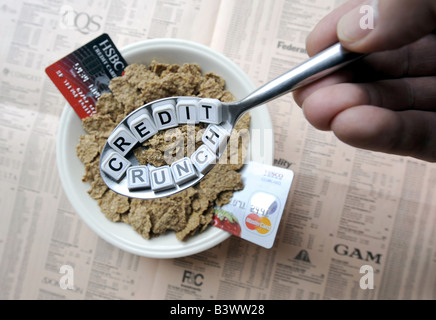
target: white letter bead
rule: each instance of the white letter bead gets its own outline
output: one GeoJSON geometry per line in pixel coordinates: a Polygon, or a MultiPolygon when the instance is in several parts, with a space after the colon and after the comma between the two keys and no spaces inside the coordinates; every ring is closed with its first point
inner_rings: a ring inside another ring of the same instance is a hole
{"type": "Polygon", "coordinates": [[[125,156],[136,144],[138,142],[134,135],[126,128],[124,126],[119,126],[109,137],[108,139],[108,143],[112,148],[113,149],[122,155],[125,156]]]}
{"type": "Polygon", "coordinates": [[[151,187],[148,167],[143,165],[138,166],[130,167],[127,170],[127,183],[129,190],[134,190],[150,188],[151,187]]]}
{"type": "Polygon", "coordinates": [[[221,148],[223,148],[226,144],[229,135],[225,129],[219,127],[219,126],[210,124],[206,129],[202,136],[202,140],[204,144],[208,146],[210,149],[216,153],[218,151],[222,152],[221,148]]]}
{"type": "Polygon", "coordinates": [[[205,145],[201,145],[191,156],[191,160],[194,165],[200,173],[204,174],[212,168],[216,162],[216,155],[205,145]]]}
{"type": "Polygon", "coordinates": [[[130,161],[126,159],[118,153],[114,151],[113,151],[109,153],[109,155],[103,160],[102,164],[101,169],[113,179],[116,181],[119,181],[129,167],[132,165],[130,161]]]}
{"type": "Polygon", "coordinates": [[[178,121],[175,106],[173,100],[163,104],[157,102],[156,106],[152,106],[153,110],[153,115],[154,121],[158,130],[166,129],[178,126],[178,121]]]}
{"type": "Polygon", "coordinates": [[[179,100],[176,106],[177,114],[178,118],[178,122],[181,123],[185,124],[190,123],[196,124],[200,121],[198,121],[197,110],[197,101],[195,100],[187,100],[189,99],[181,100],[183,99],[179,100]]]}
{"type": "Polygon", "coordinates": [[[190,159],[186,157],[174,162],[171,166],[171,167],[176,184],[180,185],[196,178],[197,178],[197,174],[193,165],[190,159]]]}
{"type": "Polygon", "coordinates": [[[143,112],[138,112],[130,117],[129,116],[128,123],[129,127],[131,131],[139,142],[141,143],[148,139],[157,133],[158,131],[154,123],[152,118],[146,110],[142,111],[143,112]]]}
{"type": "Polygon", "coordinates": [[[175,185],[174,180],[172,176],[170,167],[168,166],[161,166],[150,171],[151,187],[153,191],[160,191],[175,187],[175,185]]]}
{"type": "Polygon", "coordinates": [[[198,110],[198,117],[200,122],[218,124],[222,122],[222,106],[220,101],[216,99],[204,98],[199,101],[197,105],[198,110]]]}

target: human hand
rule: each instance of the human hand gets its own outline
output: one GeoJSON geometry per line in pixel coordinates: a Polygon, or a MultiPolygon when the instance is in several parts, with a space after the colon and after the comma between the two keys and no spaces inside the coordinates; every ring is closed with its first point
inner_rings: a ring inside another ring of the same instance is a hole
{"type": "Polygon", "coordinates": [[[332,130],[339,139],[348,144],[359,148],[412,157],[436,163],[436,32],[436,0],[385,0],[373,1],[351,0],[336,9],[319,22],[307,39],[307,50],[310,57],[340,40],[345,48],[355,52],[370,53],[366,58],[294,92],[295,101],[302,107],[305,117],[315,127],[321,130],[332,130]],[[365,5],[371,5],[374,9],[374,28],[361,29],[361,20],[366,17],[359,10],[365,5]]]}

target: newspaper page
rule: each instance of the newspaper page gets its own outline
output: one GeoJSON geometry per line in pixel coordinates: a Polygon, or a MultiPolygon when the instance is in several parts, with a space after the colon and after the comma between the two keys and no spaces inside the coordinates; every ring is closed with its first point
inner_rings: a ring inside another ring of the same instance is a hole
{"type": "Polygon", "coordinates": [[[106,1],[47,1],[7,1],[1,4],[0,34],[6,46],[0,51],[0,165],[0,200],[3,222],[0,226],[0,297],[4,299],[278,299],[436,299],[436,252],[434,236],[436,229],[436,166],[422,161],[361,150],[344,145],[330,133],[317,131],[308,124],[290,94],[267,104],[274,127],[274,165],[293,170],[295,176],[273,249],[266,249],[234,236],[213,248],[191,256],[172,259],[156,259],[134,255],[111,245],[94,233],[77,215],[68,200],[60,182],[56,166],[56,141],[59,119],[66,102],[45,74],[44,68],[105,31],[119,48],[140,40],[167,37],[186,39],[205,44],[223,53],[236,63],[260,86],[306,59],[305,38],[317,21],[344,1],[262,0],[106,1]],[[71,270],[75,277],[65,279],[71,270]]]}
{"type": "Polygon", "coordinates": [[[210,39],[215,22],[218,1],[191,0],[180,2],[156,1],[12,1],[2,2],[0,8],[0,34],[5,45],[0,52],[0,68],[2,75],[0,83],[0,202],[2,209],[2,222],[0,226],[0,298],[5,299],[149,299],[159,261],[131,254],[109,244],[100,238],[78,217],[68,200],[60,182],[56,166],[56,138],[59,119],[66,102],[43,71],[46,67],[104,32],[108,33],[119,48],[131,43],[149,38],[168,37],[187,39],[206,44],[210,39]],[[74,271],[74,278],[68,280],[75,285],[62,288],[62,277],[67,275],[69,271],[74,271]],[[202,32],[197,32],[200,24],[202,32]]]}
{"type": "MultiPolygon", "coordinates": [[[[309,125],[290,94],[268,103],[273,123],[275,142],[274,165],[295,170],[296,176],[289,197],[274,248],[268,250],[234,237],[216,249],[181,260],[161,262],[159,271],[173,276],[165,279],[162,274],[160,284],[154,287],[153,296],[158,298],[285,299],[435,299],[435,292],[435,199],[435,165],[413,159],[355,149],[338,141],[333,134],[319,131],[309,125]],[[204,267],[199,267],[198,259],[203,262],[204,267]]],[[[343,1],[229,1],[221,1],[220,13],[211,46],[239,64],[259,86],[292,68],[307,58],[305,47],[306,36],[320,19],[343,1]]]]}

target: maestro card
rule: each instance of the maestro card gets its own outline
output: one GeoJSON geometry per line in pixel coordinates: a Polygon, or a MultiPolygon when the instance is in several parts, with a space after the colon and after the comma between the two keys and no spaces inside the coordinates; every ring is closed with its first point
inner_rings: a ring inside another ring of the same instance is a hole
{"type": "Polygon", "coordinates": [[[240,191],[235,192],[229,203],[223,206],[214,208],[214,217],[212,223],[214,226],[222,229],[244,239],[266,248],[272,248],[284,208],[294,176],[294,172],[290,170],[264,164],[253,162],[248,162],[242,171],[242,177],[245,187],[240,191]]]}

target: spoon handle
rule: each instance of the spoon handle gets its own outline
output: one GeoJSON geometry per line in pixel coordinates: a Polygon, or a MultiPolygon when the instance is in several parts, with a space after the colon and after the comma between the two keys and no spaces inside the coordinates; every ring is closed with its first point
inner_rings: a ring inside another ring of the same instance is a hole
{"type": "Polygon", "coordinates": [[[329,74],[358,59],[364,57],[366,54],[351,52],[343,48],[340,43],[337,43],[319,53],[296,67],[272,80],[256,90],[243,99],[236,103],[238,109],[238,113],[242,113],[254,107],[265,103],[282,95],[304,86],[329,74]]]}

